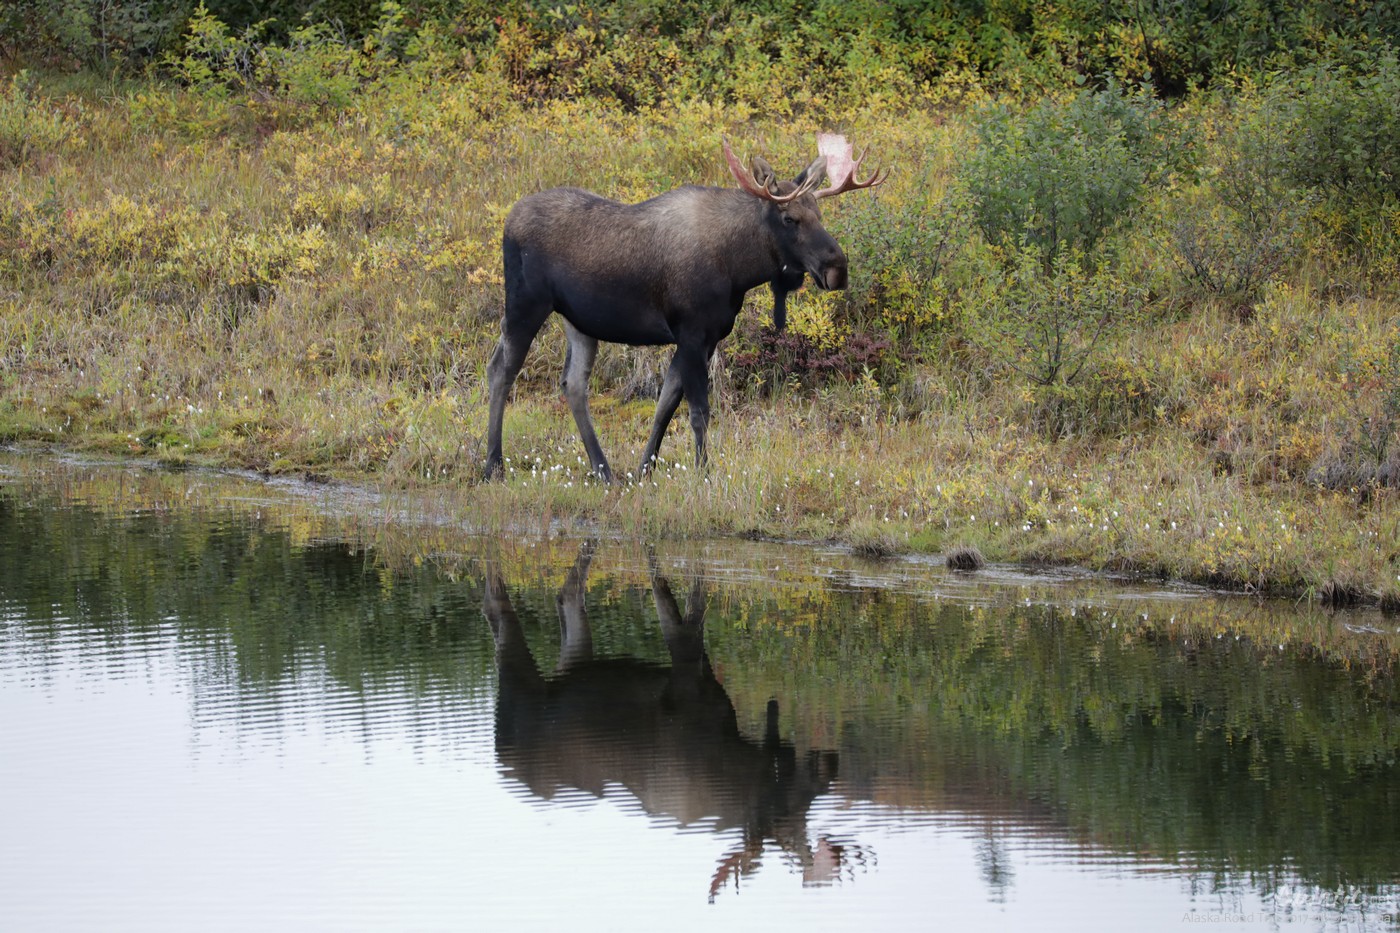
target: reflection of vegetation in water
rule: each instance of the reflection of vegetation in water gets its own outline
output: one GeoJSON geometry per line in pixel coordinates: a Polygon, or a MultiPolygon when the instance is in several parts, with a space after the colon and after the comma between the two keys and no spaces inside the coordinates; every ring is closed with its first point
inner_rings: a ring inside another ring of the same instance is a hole
{"type": "Polygon", "coordinates": [[[1206,868],[1292,866],[1322,884],[1389,881],[1397,870],[1389,841],[1400,837],[1400,803],[1395,779],[1400,720],[1393,675],[1378,668],[1363,672],[1320,657],[1314,649],[1259,645],[1248,638],[1148,622],[1129,614],[1075,614],[1045,605],[999,610],[928,606],[877,592],[841,596],[845,606],[797,637],[768,625],[726,632],[711,622],[711,652],[730,674],[736,705],[751,708],[757,697],[747,685],[793,697],[795,716],[809,711],[805,729],[825,743],[838,731],[843,781],[849,792],[894,803],[1052,815],[1099,844],[1182,859],[1206,868]]]}
{"type": "MultiPolygon", "coordinates": [[[[1025,826],[1047,825],[1112,849],[1182,861],[1205,871],[1244,870],[1268,879],[1287,870],[1322,886],[1386,884],[1397,876],[1392,841],[1400,837],[1399,724],[1393,636],[1357,635],[1313,617],[1290,618],[1282,608],[1226,601],[1118,604],[1108,597],[1078,598],[1073,609],[1026,601],[1022,587],[972,605],[874,586],[840,574],[807,575],[790,551],[732,555],[721,567],[684,554],[661,557],[678,589],[695,572],[712,579],[705,644],[747,736],[761,736],[767,700],[779,698],[788,742],[840,752],[840,789],[851,796],[920,809],[948,809],[1025,826]]],[[[348,690],[408,691],[421,697],[493,693],[495,673],[471,541],[447,529],[389,538],[375,557],[362,551],[378,534],[366,519],[346,544],[333,539],[357,518],[328,519],[305,504],[281,510],[262,500],[202,511],[176,508],[175,483],[196,490],[193,479],[119,474],[117,479],[70,478],[50,485],[71,503],[65,509],[18,480],[0,487],[0,592],[9,612],[33,620],[19,637],[39,656],[75,623],[114,639],[160,629],[201,647],[195,678],[236,680],[245,690],[263,690],[306,670],[324,669],[348,690]],[[451,542],[455,557],[433,556],[451,542]],[[104,494],[123,507],[97,504],[104,494]]],[[[622,545],[602,548],[585,596],[599,653],[662,660],[665,654],[643,562],[622,545]]],[[[529,649],[544,670],[558,660],[556,593],[577,551],[572,543],[501,542],[494,556],[507,578],[529,649]]],[[[990,842],[983,874],[1000,878],[998,853],[990,842]]]]}
{"type": "Polygon", "coordinates": [[[232,677],[253,690],[293,675],[305,664],[323,665],[350,689],[372,688],[389,681],[412,688],[445,683],[479,692],[490,656],[467,650],[482,634],[461,621],[475,613],[470,595],[433,573],[418,574],[408,586],[341,543],[294,542],[297,533],[217,513],[173,511],[154,501],[127,515],[103,517],[95,507],[56,508],[42,501],[36,507],[0,486],[0,594],[38,629],[59,636],[70,622],[118,637],[153,632],[174,622],[178,636],[209,646],[198,657],[212,665],[198,677],[232,677]]]}

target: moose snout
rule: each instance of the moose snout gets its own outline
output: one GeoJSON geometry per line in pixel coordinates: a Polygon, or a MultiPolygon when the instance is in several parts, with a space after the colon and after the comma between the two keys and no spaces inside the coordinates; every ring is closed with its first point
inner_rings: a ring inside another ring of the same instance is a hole
{"type": "Polygon", "coordinates": [[[819,280],[819,285],[826,290],[838,290],[845,289],[847,285],[848,273],[846,262],[842,261],[825,266],[819,280]]]}
{"type": "Polygon", "coordinates": [[[809,266],[808,270],[815,284],[823,290],[838,290],[846,288],[848,276],[848,267],[845,255],[838,249],[809,266]]]}
{"type": "Polygon", "coordinates": [[[847,257],[836,242],[832,241],[823,248],[815,249],[809,255],[806,269],[817,287],[824,290],[839,290],[847,288],[848,272],[847,257]]]}

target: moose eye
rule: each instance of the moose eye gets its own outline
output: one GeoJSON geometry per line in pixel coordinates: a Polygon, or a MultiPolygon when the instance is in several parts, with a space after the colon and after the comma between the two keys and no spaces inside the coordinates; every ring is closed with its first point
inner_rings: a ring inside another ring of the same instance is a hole
{"type": "Polygon", "coordinates": [[[782,215],[784,224],[788,226],[796,226],[798,223],[798,219],[790,214],[785,213],[782,215]]]}

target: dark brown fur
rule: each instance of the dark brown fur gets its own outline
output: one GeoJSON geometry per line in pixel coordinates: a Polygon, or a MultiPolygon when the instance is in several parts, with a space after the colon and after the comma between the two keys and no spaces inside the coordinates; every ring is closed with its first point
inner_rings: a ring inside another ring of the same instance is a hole
{"type": "MultiPolygon", "coordinates": [[[[775,324],[783,324],[786,295],[810,275],[822,289],[846,287],[847,257],[822,225],[816,197],[809,190],[784,205],[739,190],[687,186],[638,204],[621,204],[573,187],[552,189],[522,198],[507,217],[503,238],[506,301],[499,342],[487,369],[491,394],[486,475],[493,478],[503,473],[502,432],[504,411],[510,390],[535,336],[552,312],[563,316],[569,344],[563,387],[595,474],[607,481],[614,479],[587,412],[587,383],[599,342],[677,346],[664,379],[640,472],[649,471],[682,396],[688,402],[698,465],[706,463],[705,438],[709,417],[709,363],[717,344],[731,332],[747,291],[766,282],[773,288],[775,324]]],[[[754,177],[774,193],[793,192],[825,168],[820,158],[791,182],[779,182],[764,161],[756,158],[754,177]]]]}

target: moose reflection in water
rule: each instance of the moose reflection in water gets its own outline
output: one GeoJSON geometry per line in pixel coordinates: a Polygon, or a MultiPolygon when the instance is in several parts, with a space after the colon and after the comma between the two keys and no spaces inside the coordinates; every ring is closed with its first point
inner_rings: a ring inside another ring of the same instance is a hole
{"type": "Polygon", "coordinates": [[[759,867],[765,847],[771,841],[800,866],[805,884],[830,884],[863,855],[858,847],[826,838],[809,839],[807,816],[814,800],[829,790],[837,769],[836,753],[812,751],[802,755],[778,738],[778,703],[769,700],[764,738],[756,742],[740,733],[734,707],[712,668],[702,640],[706,600],[703,582],[694,582],[683,613],[666,579],[659,574],[654,557],[650,563],[651,590],[671,663],[663,665],[632,658],[595,658],[585,604],[586,581],[596,542],[585,542],[557,598],[562,641],[559,664],[553,676],[542,676],[529,650],[499,570],[488,561],[483,608],[495,640],[500,689],[496,715],[496,753],[503,770],[544,801],[572,788],[601,797],[610,784],[624,787],[649,815],[671,819],[683,826],[701,824],[719,833],[737,829],[743,834],[735,848],[720,861],[710,881],[710,896],[759,867]]]}

